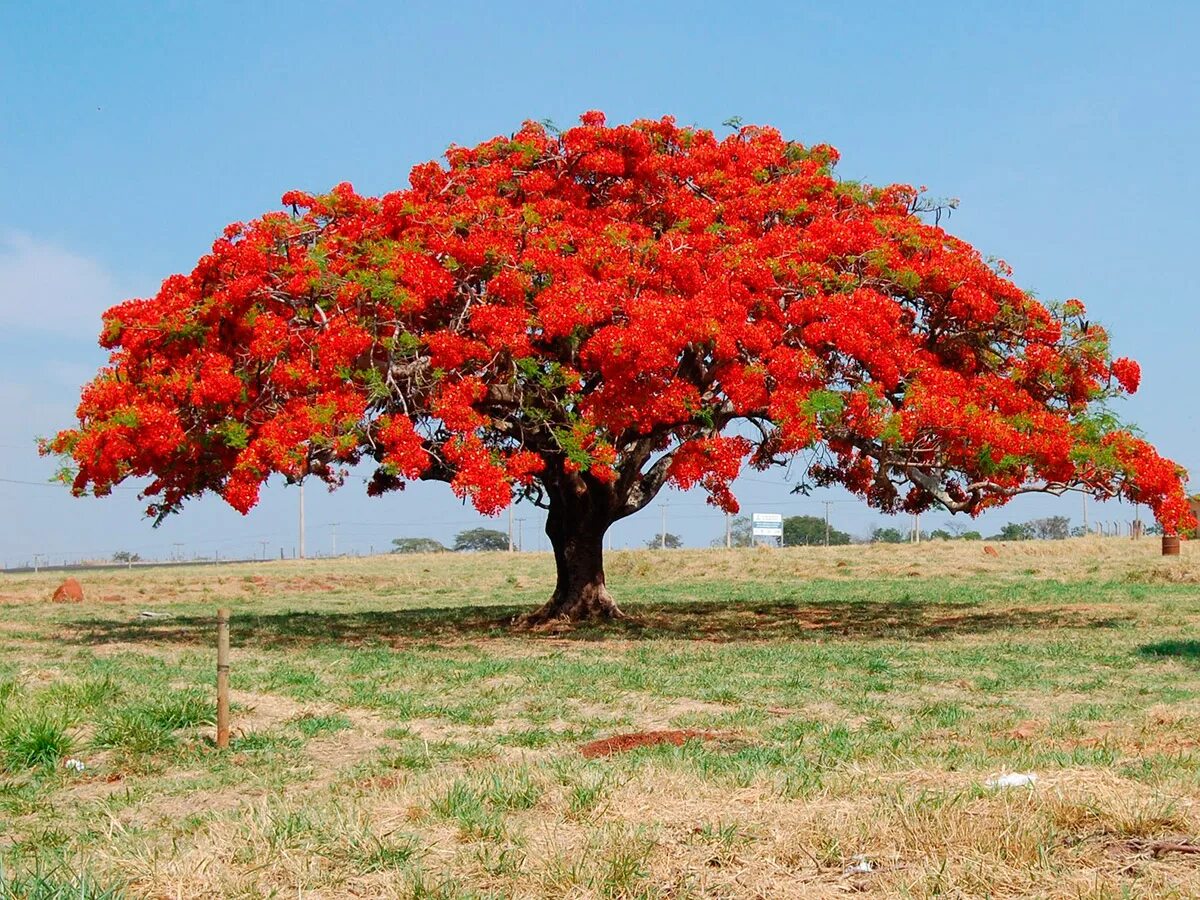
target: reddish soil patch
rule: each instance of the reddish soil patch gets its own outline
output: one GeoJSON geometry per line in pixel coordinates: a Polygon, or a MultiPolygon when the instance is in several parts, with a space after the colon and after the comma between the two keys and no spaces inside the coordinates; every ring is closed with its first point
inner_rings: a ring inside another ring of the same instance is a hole
{"type": "Polygon", "coordinates": [[[688,740],[715,740],[724,736],[720,734],[689,729],[683,730],[668,730],[641,732],[619,735],[591,742],[580,747],[580,751],[585,758],[597,758],[630,751],[640,747],[653,746],[661,744],[671,744],[681,746],[688,740]]]}
{"type": "Polygon", "coordinates": [[[1037,735],[1042,729],[1041,725],[1038,721],[1028,720],[1020,723],[1007,734],[1010,738],[1016,740],[1029,740],[1037,735]]]}
{"type": "Polygon", "coordinates": [[[335,585],[327,582],[309,578],[293,578],[283,583],[285,590],[304,591],[330,591],[338,589],[335,585]]]}

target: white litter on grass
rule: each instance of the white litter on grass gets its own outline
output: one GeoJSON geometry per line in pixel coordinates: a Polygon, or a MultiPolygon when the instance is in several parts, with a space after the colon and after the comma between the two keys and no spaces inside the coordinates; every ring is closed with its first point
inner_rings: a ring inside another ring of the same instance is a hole
{"type": "Polygon", "coordinates": [[[851,862],[844,867],[842,875],[867,874],[873,872],[874,867],[870,860],[863,856],[857,856],[852,858],[851,862]]]}
{"type": "Polygon", "coordinates": [[[1034,773],[1009,773],[990,777],[984,782],[985,788],[996,789],[1032,786],[1037,782],[1038,776],[1034,773]]]}
{"type": "Polygon", "coordinates": [[[171,617],[171,613],[148,611],[150,610],[143,610],[138,613],[138,618],[147,619],[167,618],[171,617]]]}
{"type": "Polygon", "coordinates": [[[84,762],[75,758],[70,758],[64,761],[64,767],[75,772],[82,772],[85,768],[84,762]]]}

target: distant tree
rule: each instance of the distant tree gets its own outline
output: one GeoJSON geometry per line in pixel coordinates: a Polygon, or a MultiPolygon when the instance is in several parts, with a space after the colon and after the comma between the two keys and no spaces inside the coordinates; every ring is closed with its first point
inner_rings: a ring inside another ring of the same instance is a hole
{"type": "MultiPolygon", "coordinates": [[[[394,548],[391,552],[404,554],[444,552],[448,549],[440,542],[435,539],[423,537],[415,538],[397,538],[392,541],[394,548]]],[[[504,548],[507,549],[507,537],[504,548]]]]}
{"type": "Polygon", "coordinates": [[[1091,532],[1086,526],[1082,525],[1071,527],[1070,532],[1070,537],[1085,537],[1091,532]]]}
{"type": "Polygon", "coordinates": [[[508,550],[508,537],[505,532],[480,527],[459,532],[456,536],[453,550],[458,551],[485,551],[508,550]]]}
{"type": "Polygon", "coordinates": [[[112,561],[116,563],[122,563],[127,564],[140,561],[141,559],[140,555],[129,551],[122,550],[115,552],[112,556],[112,561]]]}
{"type": "MultiPolygon", "coordinates": [[[[753,546],[752,522],[748,516],[738,516],[731,520],[729,529],[730,543],[732,547],[742,548],[753,546]]],[[[710,543],[715,547],[724,547],[726,543],[726,536],[724,531],[710,543]]]]}
{"type": "MultiPolygon", "coordinates": [[[[968,529],[968,526],[963,522],[960,521],[946,520],[943,526],[944,530],[949,532],[954,538],[961,538],[968,529]]],[[[932,535],[936,536],[938,532],[935,530],[932,535]]]]}
{"type": "Polygon", "coordinates": [[[680,549],[683,545],[682,539],[677,535],[669,532],[665,534],[665,538],[661,535],[656,535],[647,541],[646,545],[648,549],[659,549],[665,547],[665,549],[680,549]]]}
{"type": "Polygon", "coordinates": [[[965,531],[961,534],[960,539],[965,540],[977,541],[982,540],[982,533],[976,530],[971,530],[969,531],[965,531]]]}
{"type": "Polygon", "coordinates": [[[1056,540],[1068,538],[1070,531],[1070,519],[1066,516],[1053,516],[1030,520],[1025,524],[1032,534],[1039,539],[1051,539],[1056,540]]]}
{"type": "Polygon", "coordinates": [[[944,529],[936,529],[930,533],[930,538],[934,540],[955,540],[956,536],[949,531],[944,529]]]}
{"type": "Polygon", "coordinates": [[[988,538],[989,540],[1000,541],[1018,541],[1031,539],[1033,535],[1031,528],[1027,523],[1014,523],[1010,522],[1001,528],[1000,532],[988,538]]]}
{"type": "MultiPolygon", "coordinates": [[[[826,522],[822,517],[804,515],[787,517],[783,521],[783,543],[789,547],[804,544],[825,544],[826,522]]],[[[844,545],[851,543],[851,536],[847,533],[831,527],[829,531],[829,545],[844,545]]]]}
{"type": "Polygon", "coordinates": [[[870,539],[872,543],[881,543],[896,544],[906,542],[906,537],[899,529],[892,527],[875,527],[872,531],[870,539]]]}

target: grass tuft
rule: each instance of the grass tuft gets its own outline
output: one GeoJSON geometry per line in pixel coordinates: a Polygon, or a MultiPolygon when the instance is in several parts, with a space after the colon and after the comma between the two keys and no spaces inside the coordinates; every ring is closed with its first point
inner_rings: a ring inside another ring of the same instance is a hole
{"type": "Polygon", "coordinates": [[[35,712],[20,715],[8,721],[0,732],[0,755],[4,768],[10,772],[34,768],[52,769],[72,751],[75,742],[62,723],[44,712],[35,712]]]}
{"type": "Polygon", "coordinates": [[[291,724],[295,726],[305,737],[312,738],[327,734],[331,734],[351,728],[353,724],[349,718],[341,714],[332,714],[322,715],[306,714],[292,720],[291,724]]]}
{"type": "Polygon", "coordinates": [[[215,710],[212,700],[198,692],[172,692],[164,696],[127,704],[114,710],[100,719],[92,743],[99,748],[116,749],[135,755],[159,753],[178,745],[176,732],[182,729],[214,724],[215,710]]]}
{"type": "Polygon", "coordinates": [[[86,872],[74,872],[64,862],[47,867],[38,859],[31,871],[8,871],[0,859],[0,900],[121,900],[125,895],[122,887],[114,884],[106,884],[86,872]]]}

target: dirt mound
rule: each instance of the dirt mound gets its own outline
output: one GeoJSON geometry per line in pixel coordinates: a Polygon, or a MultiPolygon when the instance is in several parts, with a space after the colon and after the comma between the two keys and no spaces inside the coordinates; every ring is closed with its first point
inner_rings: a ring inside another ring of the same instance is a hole
{"type": "Polygon", "coordinates": [[[684,730],[666,730],[630,733],[597,740],[581,746],[580,751],[585,758],[597,758],[630,751],[638,748],[663,744],[672,744],[680,747],[688,740],[716,740],[726,736],[718,733],[686,729],[684,730]]]}
{"type": "Polygon", "coordinates": [[[59,585],[52,595],[52,602],[60,603],[65,602],[81,602],[84,598],[83,590],[79,582],[74,577],[69,577],[59,585]]]}

